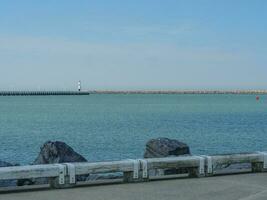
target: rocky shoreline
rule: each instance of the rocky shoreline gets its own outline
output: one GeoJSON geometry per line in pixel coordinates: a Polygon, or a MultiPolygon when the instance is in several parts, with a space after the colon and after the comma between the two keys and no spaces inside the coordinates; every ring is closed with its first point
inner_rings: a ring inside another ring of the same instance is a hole
{"type": "MultiPolygon", "coordinates": [[[[30,165],[51,164],[60,163],[83,162],[89,162],[88,160],[78,153],[73,150],[70,146],[63,142],[59,141],[47,141],[41,146],[39,154],[36,158],[30,165]]],[[[188,145],[178,140],[166,138],[157,138],[149,140],[146,144],[144,154],[144,158],[155,158],[175,156],[190,156],[190,149],[188,145]]],[[[11,180],[0,181],[0,187],[20,186],[27,185],[34,185],[47,184],[50,180],[47,178],[39,178],[35,179],[11,180]]],[[[114,174],[92,174],[77,176],[77,181],[88,181],[106,179],[113,179],[122,178],[123,174],[119,173],[114,174]]],[[[180,173],[187,173],[187,171],[183,169],[168,169],[164,170],[158,170],[150,171],[149,173],[151,176],[175,174],[180,173]]],[[[252,166],[244,164],[240,165],[235,163],[235,165],[221,166],[221,169],[224,170],[236,168],[248,168],[252,166]]],[[[0,167],[18,166],[18,164],[12,164],[4,161],[0,161],[0,167]]]]}

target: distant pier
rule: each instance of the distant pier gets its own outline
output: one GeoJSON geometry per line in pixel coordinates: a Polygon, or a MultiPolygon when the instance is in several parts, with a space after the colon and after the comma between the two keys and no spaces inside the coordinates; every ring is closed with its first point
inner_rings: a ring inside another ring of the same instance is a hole
{"type": "Polygon", "coordinates": [[[91,93],[84,91],[0,91],[0,96],[41,96],[64,95],[88,95],[91,93]]]}
{"type": "Polygon", "coordinates": [[[246,94],[244,95],[250,94],[254,94],[258,95],[262,94],[263,95],[267,94],[267,90],[128,90],[130,91],[124,90],[92,90],[94,91],[89,91],[91,95],[92,94],[239,94],[246,94]]]}

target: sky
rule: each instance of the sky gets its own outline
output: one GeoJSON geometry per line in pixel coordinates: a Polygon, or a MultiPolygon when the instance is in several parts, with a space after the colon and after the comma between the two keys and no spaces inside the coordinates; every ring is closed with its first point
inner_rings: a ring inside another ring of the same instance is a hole
{"type": "Polygon", "coordinates": [[[45,0],[0,0],[0,90],[63,90],[76,89],[78,80],[82,81],[83,90],[163,90],[196,89],[267,89],[267,0],[133,0],[56,0],[45,0]]]}

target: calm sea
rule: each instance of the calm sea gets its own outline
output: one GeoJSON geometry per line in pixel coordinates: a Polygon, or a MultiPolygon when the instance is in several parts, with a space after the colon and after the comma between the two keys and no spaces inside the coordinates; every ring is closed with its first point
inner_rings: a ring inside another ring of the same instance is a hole
{"type": "Polygon", "coordinates": [[[184,95],[132,94],[126,95],[120,94],[92,95],[86,96],[35,96],[13,97],[0,97],[0,160],[9,161],[24,164],[32,162],[38,154],[40,146],[47,140],[57,140],[64,141],[91,161],[112,160],[131,158],[139,158],[143,156],[145,144],[149,139],[159,137],[166,137],[178,139],[188,144],[193,154],[208,154],[256,151],[267,150],[267,96],[262,95],[260,101],[255,101],[255,95],[184,95]]]}

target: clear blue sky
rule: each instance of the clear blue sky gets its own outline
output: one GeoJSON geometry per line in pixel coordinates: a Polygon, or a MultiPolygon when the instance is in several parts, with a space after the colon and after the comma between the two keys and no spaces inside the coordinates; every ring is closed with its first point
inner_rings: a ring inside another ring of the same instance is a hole
{"type": "Polygon", "coordinates": [[[82,80],[84,89],[220,89],[267,89],[267,0],[133,0],[91,0],[45,0],[0,0],[0,89],[57,89],[76,88],[77,81],[82,80]]]}

